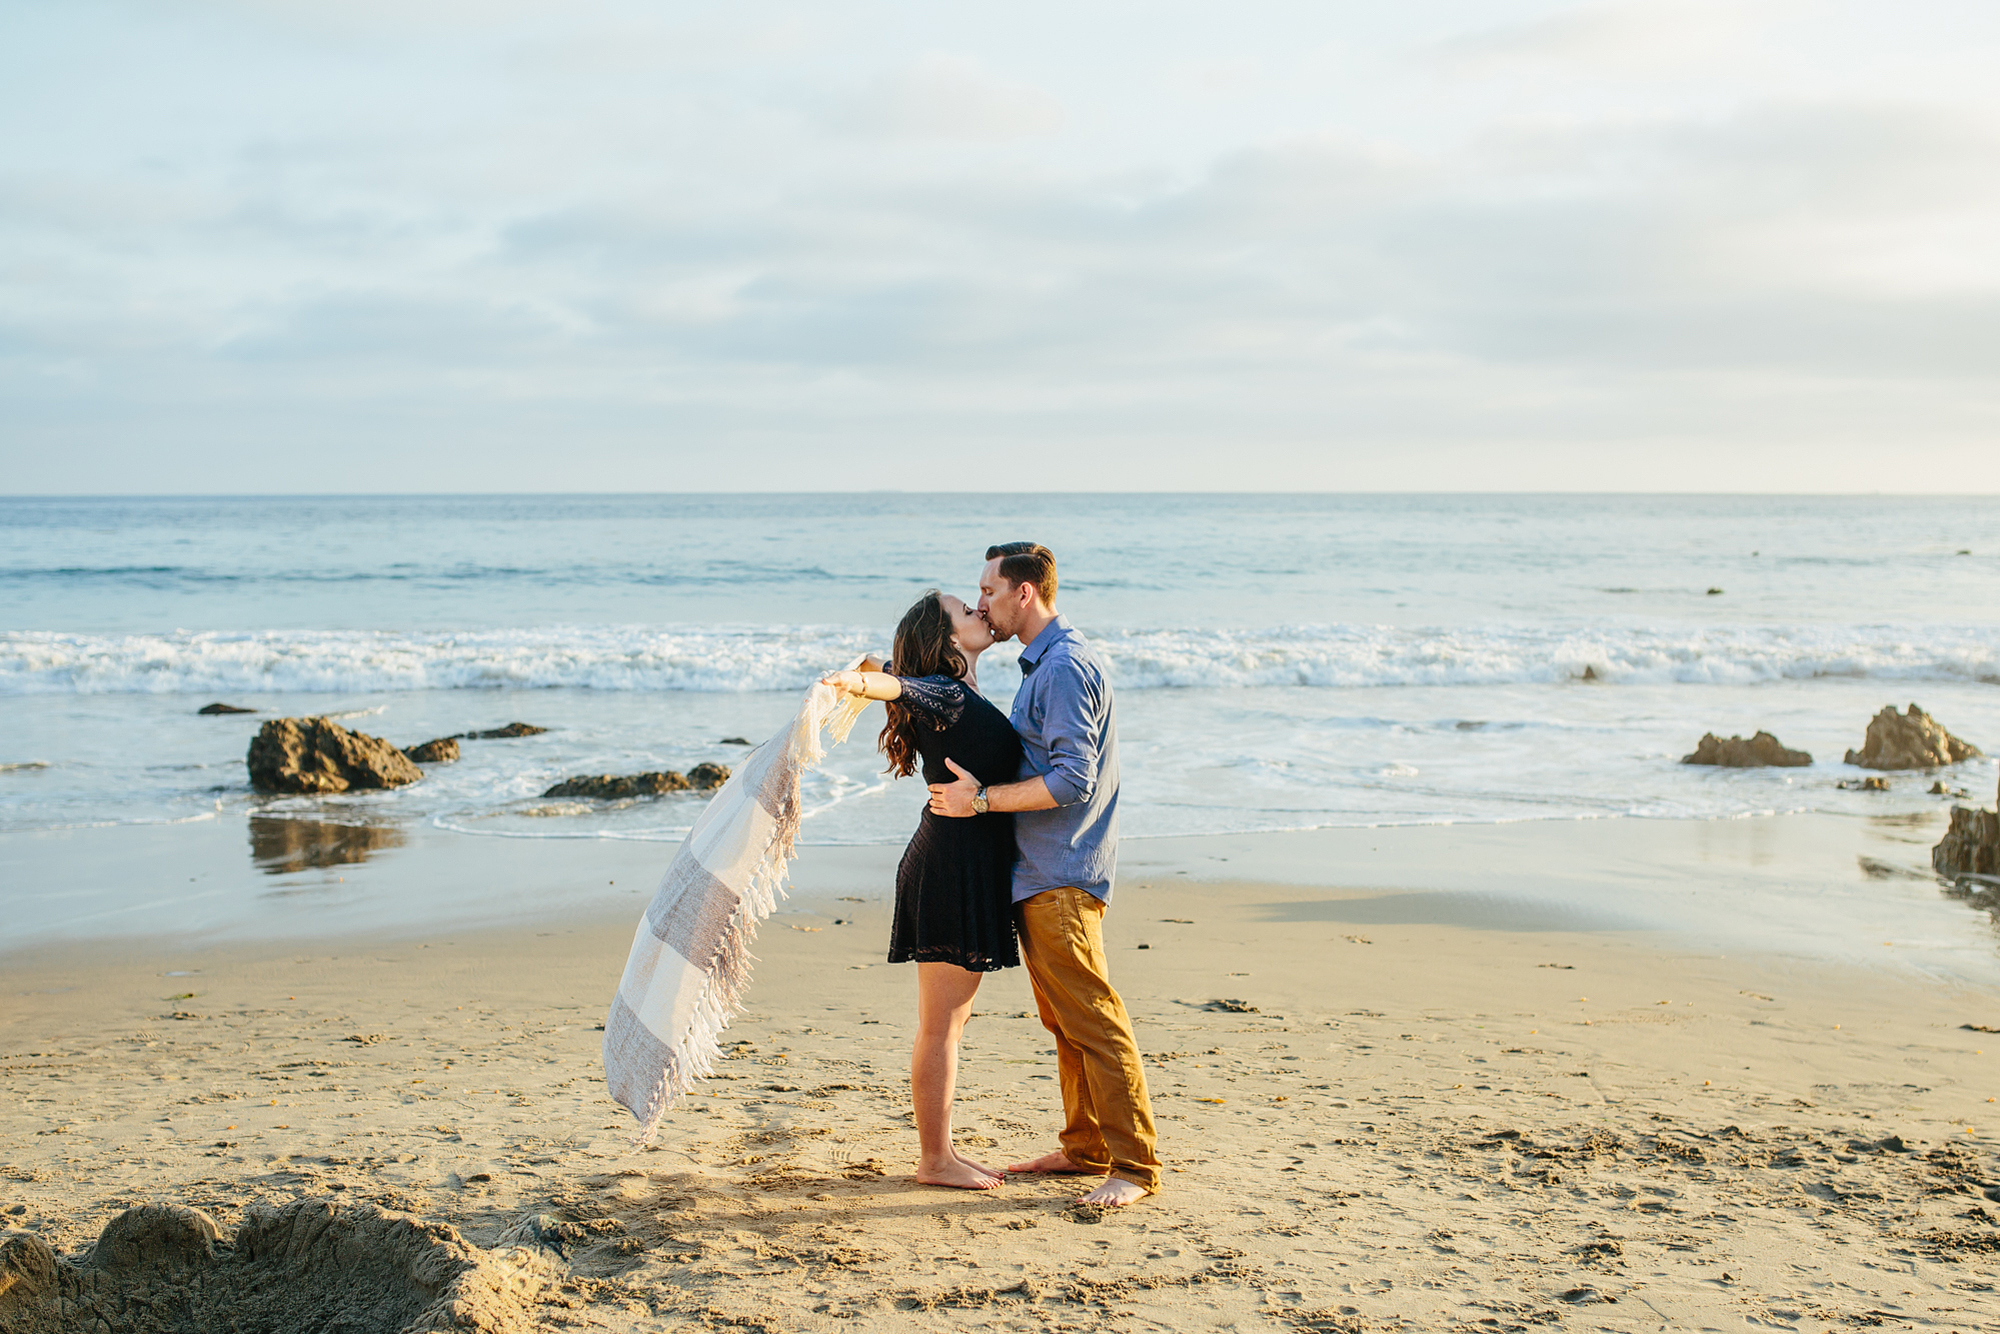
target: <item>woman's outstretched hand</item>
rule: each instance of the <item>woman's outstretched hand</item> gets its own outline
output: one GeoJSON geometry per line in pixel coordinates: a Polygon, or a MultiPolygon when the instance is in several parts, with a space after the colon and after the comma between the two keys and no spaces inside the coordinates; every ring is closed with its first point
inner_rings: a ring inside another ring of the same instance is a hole
{"type": "Polygon", "coordinates": [[[865,689],[865,683],[861,671],[844,670],[831,673],[821,679],[821,683],[852,694],[863,694],[865,689]]]}
{"type": "Polygon", "coordinates": [[[947,756],[945,763],[957,777],[951,784],[929,784],[929,810],[938,815],[957,818],[964,818],[974,816],[973,803],[980,785],[976,777],[947,756]]]}

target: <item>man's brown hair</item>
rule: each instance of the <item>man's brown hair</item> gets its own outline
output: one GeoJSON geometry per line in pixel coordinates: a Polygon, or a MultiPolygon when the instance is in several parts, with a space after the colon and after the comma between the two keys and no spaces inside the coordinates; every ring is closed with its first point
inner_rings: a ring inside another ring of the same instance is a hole
{"type": "Polygon", "coordinates": [[[1012,585],[1030,584],[1035,587],[1042,601],[1051,607],[1055,603],[1058,584],[1056,560],[1050,549],[1037,543],[1022,541],[991,545],[986,554],[987,560],[1000,559],[998,575],[1012,585]]]}

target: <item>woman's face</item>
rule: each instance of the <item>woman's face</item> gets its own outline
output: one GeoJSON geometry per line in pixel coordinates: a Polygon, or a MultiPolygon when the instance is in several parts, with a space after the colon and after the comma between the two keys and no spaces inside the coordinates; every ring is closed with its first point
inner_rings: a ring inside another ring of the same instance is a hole
{"type": "Polygon", "coordinates": [[[954,640],[963,652],[980,652],[995,643],[992,629],[978,613],[957,597],[947,594],[941,596],[941,603],[951,620],[954,640]]]}

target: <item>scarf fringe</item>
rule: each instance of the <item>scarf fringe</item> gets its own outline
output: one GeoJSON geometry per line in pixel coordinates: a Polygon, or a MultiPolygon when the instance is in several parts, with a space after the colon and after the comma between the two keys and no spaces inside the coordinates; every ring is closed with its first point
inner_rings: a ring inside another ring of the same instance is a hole
{"type": "Polygon", "coordinates": [[[823,761],[828,749],[822,731],[836,744],[844,742],[869,701],[814,682],[786,740],[786,775],[782,803],[770,836],[713,954],[701,963],[708,978],[695,1003],[690,1025],[674,1047],[674,1059],[647,1100],[634,1143],[640,1149],[652,1143],[668,1111],[699,1081],[713,1073],[722,1034],[742,1009],[755,957],[750,951],[759,922],[769,917],[784,897],[802,821],[800,786],[804,773],[823,761]]]}

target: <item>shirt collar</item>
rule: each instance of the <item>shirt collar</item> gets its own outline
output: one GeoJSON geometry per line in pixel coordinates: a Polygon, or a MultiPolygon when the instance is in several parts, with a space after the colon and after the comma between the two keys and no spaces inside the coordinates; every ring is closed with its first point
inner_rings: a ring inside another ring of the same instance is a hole
{"type": "Polygon", "coordinates": [[[1071,634],[1073,629],[1061,613],[1036,638],[1032,644],[1024,648],[1020,656],[1020,666],[1024,677],[1032,672],[1053,645],[1071,634]]]}

